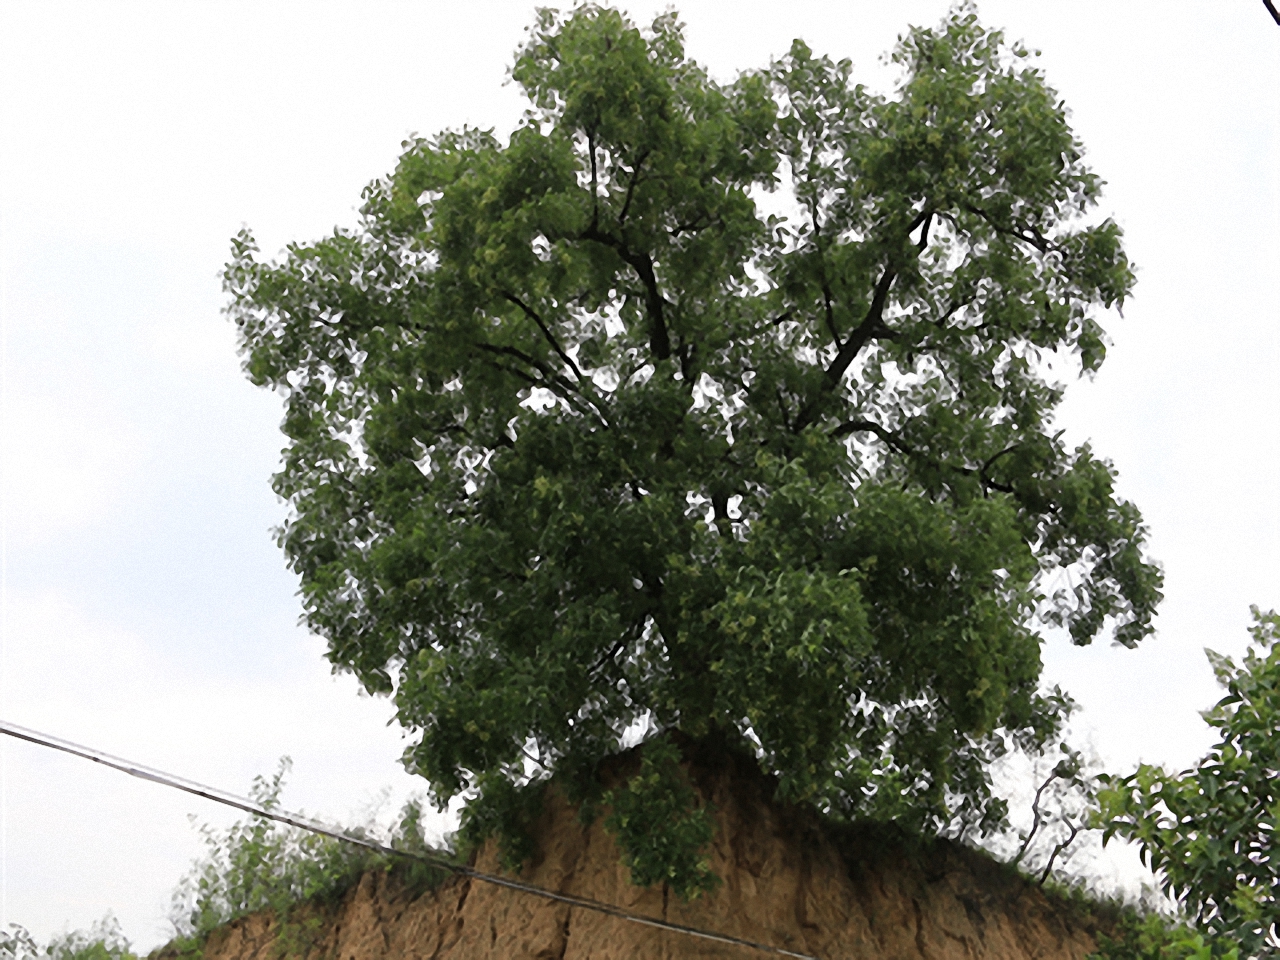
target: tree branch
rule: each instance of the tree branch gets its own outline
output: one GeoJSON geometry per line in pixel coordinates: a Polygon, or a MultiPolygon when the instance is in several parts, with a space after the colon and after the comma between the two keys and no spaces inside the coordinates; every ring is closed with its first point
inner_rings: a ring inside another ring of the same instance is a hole
{"type": "MultiPolygon", "coordinates": [[[[871,304],[863,320],[852,333],[826,371],[827,389],[835,389],[850,365],[867,342],[875,336],[890,333],[883,323],[883,313],[889,293],[898,271],[890,265],[884,271],[874,290],[871,304]]],[[[926,242],[928,227],[934,213],[926,208],[919,212],[906,229],[906,234],[923,225],[921,241],[926,242]]]]}
{"type": "Polygon", "coordinates": [[[638,180],[641,168],[651,151],[646,150],[637,160],[633,167],[632,175],[627,190],[623,206],[619,215],[618,224],[620,231],[625,224],[629,209],[638,180]]]}
{"type": "Polygon", "coordinates": [[[620,258],[636,271],[645,289],[646,310],[650,323],[650,349],[658,359],[665,360],[671,356],[671,345],[664,317],[665,301],[659,289],[652,258],[647,253],[635,253],[621,240],[602,231],[594,223],[580,235],[582,239],[595,241],[614,250],[620,258]]]}
{"type": "Polygon", "coordinates": [[[1011,862],[1015,866],[1020,863],[1037,831],[1042,823],[1042,814],[1039,807],[1039,803],[1044,790],[1055,780],[1059,778],[1059,774],[1056,768],[1040,786],[1034,796],[1032,805],[1033,817],[1033,823],[1031,829],[1024,840],[1017,854],[1011,862]]]}
{"type": "Polygon", "coordinates": [[[822,399],[837,388],[844,374],[863,347],[876,335],[889,332],[882,325],[882,315],[889,291],[896,276],[896,271],[887,267],[876,286],[871,303],[861,323],[851,332],[826,370],[820,394],[812,399],[795,419],[792,429],[797,433],[813,422],[822,399]]]}
{"type": "Polygon", "coordinates": [[[1053,865],[1058,855],[1072,843],[1080,831],[1080,825],[1070,821],[1066,821],[1070,829],[1070,833],[1068,837],[1056,845],[1039,879],[1039,884],[1043,886],[1050,875],[1053,865]]]}
{"type": "Polygon", "coordinates": [[[539,328],[550,345],[573,372],[578,381],[577,386],[544,367],[533,358],[514,348],[500,348],[509,351],[515,351],[510,355],[517,355],[532,365],[542,373],[543,377],[553,382],[559,381],[590,404],[599,420],[607,427],[613,428],[602,402],[591,387],[591,380],[585,377],[579,367],[562,348],[541,316],[518,297],[506,291],[501,291],[500,295],[509,302],[519,307],[539,328]]]}
{"type": "Polygon", "coordinates": [[[867,432],[872,433],[888,446],[905,456],[921,460],[937,470],[948,471],[965,476],[978,476],[985,490],[992,489],[1011,494],[1015,491],[1012,486],[994,481],[987,476],[986,471],[1000,458],[1016,450],[1020,444],[1014,444],[992,456],[977,468],[952,465],[924,456],[908,444],[896,433],[872,421],[864,420],[849,420],[832,429],[829,435],[836,438],[859,432],[867,432]]]}
{"type": "Polygon", "coordinates": [[[926,247],[928,242],[928,236],[933,217],[933,212],[929,211],[923,221],[921,228],[921,234],[917,244],[917,251],[922,253],[926,247]]]}
{"type": "Polygon", "coordinates": [[[536,378],[526,372],[504,364],[493,364],[496,368],[512,374],[533,386],[548,389],[567,403],[580,414],[596,420],[607,429],[611,424],[594,404],[584,407],[580,402],[583,396],[580,390],[573,384],[549,370],[537,360],[517,348],[476,342],[475,347],[483,352],[498,355],[512,357],[528,365],[542,375],[536,378]]]}
{"type": "Polygon", "coordinates": [[[1033,247],[1043,253],[1058,249],[1058,246],[1037,231],[1029,228],[1026,232],[1020,231],[1016,228],[998,223],[994,217],[986,211],[972,204],[963,204],[964,209],[976,215],[987,223],[998,233],[1010,236],[1033,247]]]}
{"type": "Polygon", "coordinates": [[[695,384],[692,362],[697,345],[692,346],[681,337],[676,351],[680,365],[681,375],[687,389],[691,391],[695,384]]]}
{"type": "Polygon", "coordinates": [[[599,219],[598,184],[597,162],[594,141],[594,131],[588,131],[587,135],[590,158],[590,184],[592,200],[592,214],[591,229],[597,229],[599,219]]]}
{"type": "Polygon", "coordinates": [[[852,420],[841,424],[831,431],[831,436],[839,437],[858,432],[869,432],[874,434],[886,444],[901,453],[908,456],[916,456],[915,451],[901,440],[896,434],[882,426],[871,421],[861,420],[852,420]]]}
{"type": "Polygon", "coordinates": [[[776,387],[775,391],[779,406],[784,427],[790,432],[792,429],[792,425],[788,416],[787,406],[780,387],[776,387]]]}
{"type": "Polygon", "coordinates": [[[578,380],[584,380],[582,372],[569,355],[563,350],[545,322],[538,313],[517,296],[506,291],[502,291],[500,295],[509,302],[519,307],[526,316],[534,321],[539,328],[550,345],[572,371],[578,380]]]}
{"type": "Polygon", "coordinates": [[[1021,444],[1013,444],[1000,451],[992,456],[982,464],[978,471],[979,476],[985,488],[994,489],[1007,493],[1013,493],[1013,486],[997,482],[988,477],[988,470],[999,459],[1017,450],[1021,444]]]}
{"type": "Polygon", "coordinates": [[[1264,5],[1278,25],[1280,25],[1280,11],[1278,11],[1272,0],[1263,0],[1264,5]]]}
{"type": "Polygon", "coordinates": [[[825,268],[822,289],[824,303],[825,319],[828,330],[832,337],[838,353],[844,347],[834,321],[833,299],[829,283],[825,280],[825,268]]]}
{"type": "Polygon", "coordinates": [[[816,200],[811,200],[809,208],[813,230],[814,245],[819,259],[821,270],[821,287],[824,303],[825,321],[838,352],[842,349],[843,345],[834,321],[833,297],[826,271],[826,266],[821,239],[821,228],[818,218],[816,200]]]}
{"type": "Polygon", "coordinates": [[[591,677],[607,663],[615,657],[623,648],[626,643],[633,638],[636,631],[634,625],[631,629],[616,641],[613,647],[597,660],[587,671],[587,676],[591,677]]]}

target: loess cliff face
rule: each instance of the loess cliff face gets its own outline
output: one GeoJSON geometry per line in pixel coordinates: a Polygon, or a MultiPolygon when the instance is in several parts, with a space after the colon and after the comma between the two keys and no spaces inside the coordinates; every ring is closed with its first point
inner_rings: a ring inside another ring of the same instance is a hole
{"type": "MultiPolygon", "coordinates": [[[[685,904],[659,887],[641,889],[631,885],[612,840],[600,819],[585,828],[565,800],[551,792],[538,826],[539,856],[525,867],[520,879],[544,888],[618,905],[634,912],[773,945],[827,960],[1083,960],[1094,948],[1094,924],[1073,908],[1050,900],[1036,887],[970,850],[946,842],[915,850],[887,831],[856,830],[834,837],[812,814],[771,803],[772,787],[746,759],[720,756],[713,764],[695,764],[691,772],[703,798],[716,806],[719,825],[711,860],[723,882],[716,892],[685,904]]],[[[285,942],[270,916],[249,916],[215,932],[204,948],[204,960],[280,960],[283,953],[303,952],[315,960],[423,960],[689,958],[744,960],[769,954],[665,931],[463,878],[454,878],[432,891],[414,896],[390,873],[371,871],[335,906],[314,910],[285,942]]],[[[486,848],[476,860],[477,869],[498,873],[496,851],[486,848]]]]}

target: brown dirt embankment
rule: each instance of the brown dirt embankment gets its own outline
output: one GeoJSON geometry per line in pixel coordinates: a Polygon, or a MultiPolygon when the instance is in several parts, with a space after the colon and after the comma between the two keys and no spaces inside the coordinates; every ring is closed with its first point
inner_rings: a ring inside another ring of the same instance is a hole
{"type": "MultiPolygon", "coordinates": [[[[813,814],[771,802],[772,787],[745,758],[723,757],[690,770],[703,798],[716,806],[719,829],[710,855],[723,882],[716,892],[686,904],[660,887],[641,889],[630,884],[615,846],[600,819],[586,828],[563,798],[550,793],[537,830],[539,855],[526,865],[520,879],[551,890],[615,904],[630,911],[769,944],[828,960],[1083,960],[1094,948],[1095,924],[1074,907],[1049,899],[1039,888],[973,851],[941,841],[922,849],[885,830],[858,829],[833,834],[813,814]]],[[[460,877],[415,896],[390,873],[369,872],[337,905],[311,913],[303,934],[311,960],[506,960],[630,960],[634,958],[745,960],[767,954],[651,928],[460,877]]],[[[280,960],[283,951],[274,920],[257,914],[216,930],[204,947],[204,960],[280,960]]],[[[476,868],[497,873],[496,851],[488,847],[477,857],[476,868]]]]}

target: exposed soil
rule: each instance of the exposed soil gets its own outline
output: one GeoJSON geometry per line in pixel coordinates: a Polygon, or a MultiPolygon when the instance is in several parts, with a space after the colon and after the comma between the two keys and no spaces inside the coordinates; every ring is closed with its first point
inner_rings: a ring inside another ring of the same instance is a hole
{"type": "MultiPolygon", "coordinates": [[[[832,832],[812,813],[772,803],[772,786],[745,758],[720,755],[711,763],[696,761],[691,771],[702,797],[715,805],[719,826],[710,859],[724,883],[713,893],[686,904],[660,887],[641,889],[632,885],[601,819],[584,828],[569,804],[552,791],[538,825],[539,855],[523,869],[521,880],[549,889],[609,903],[646,915],[773,945],[827,960],[1083,960],[1094,948],[1095,923],[1075,907],[1049,899],[1039,888],[976,852],[942,841],[921,849],[885,828],[832,832]]],[[[744,960],[769,954],[692,938],[463,878],[453,878],[434,890],[414,895],[392,873],[370,871],[336,906],[312,911],[303,936],[313,960],[433,960],[687,958],[744,960]]],[[[282,948],[273,918],[255,914],[215,931],[204,948],[204,960],[281,960],[282,948]]],[[[475,867],[498,873],[495,849],[480,852],[475,867]]]]}

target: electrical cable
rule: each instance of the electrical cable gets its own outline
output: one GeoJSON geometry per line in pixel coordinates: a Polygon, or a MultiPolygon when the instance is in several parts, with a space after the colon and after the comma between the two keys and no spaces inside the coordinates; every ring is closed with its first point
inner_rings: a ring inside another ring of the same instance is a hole
{"type": "Polygon", "coordinates": [[[152,768],[54,736],[0,720],[0,733],[92,761],[133,776],[169,787],[267,819],[389,855],[414,859],[463,877],[575,907],[601,913],[631,922],[685,935],[801,960],[820,960],[813,956],[727,934],[705,930],[639,914],[620,907],[583,897],[560,893],[451,862],[443,856],[400,850],[371,839],[351,834],[298,814],[266,808],[247,798],[152,768]]]}

